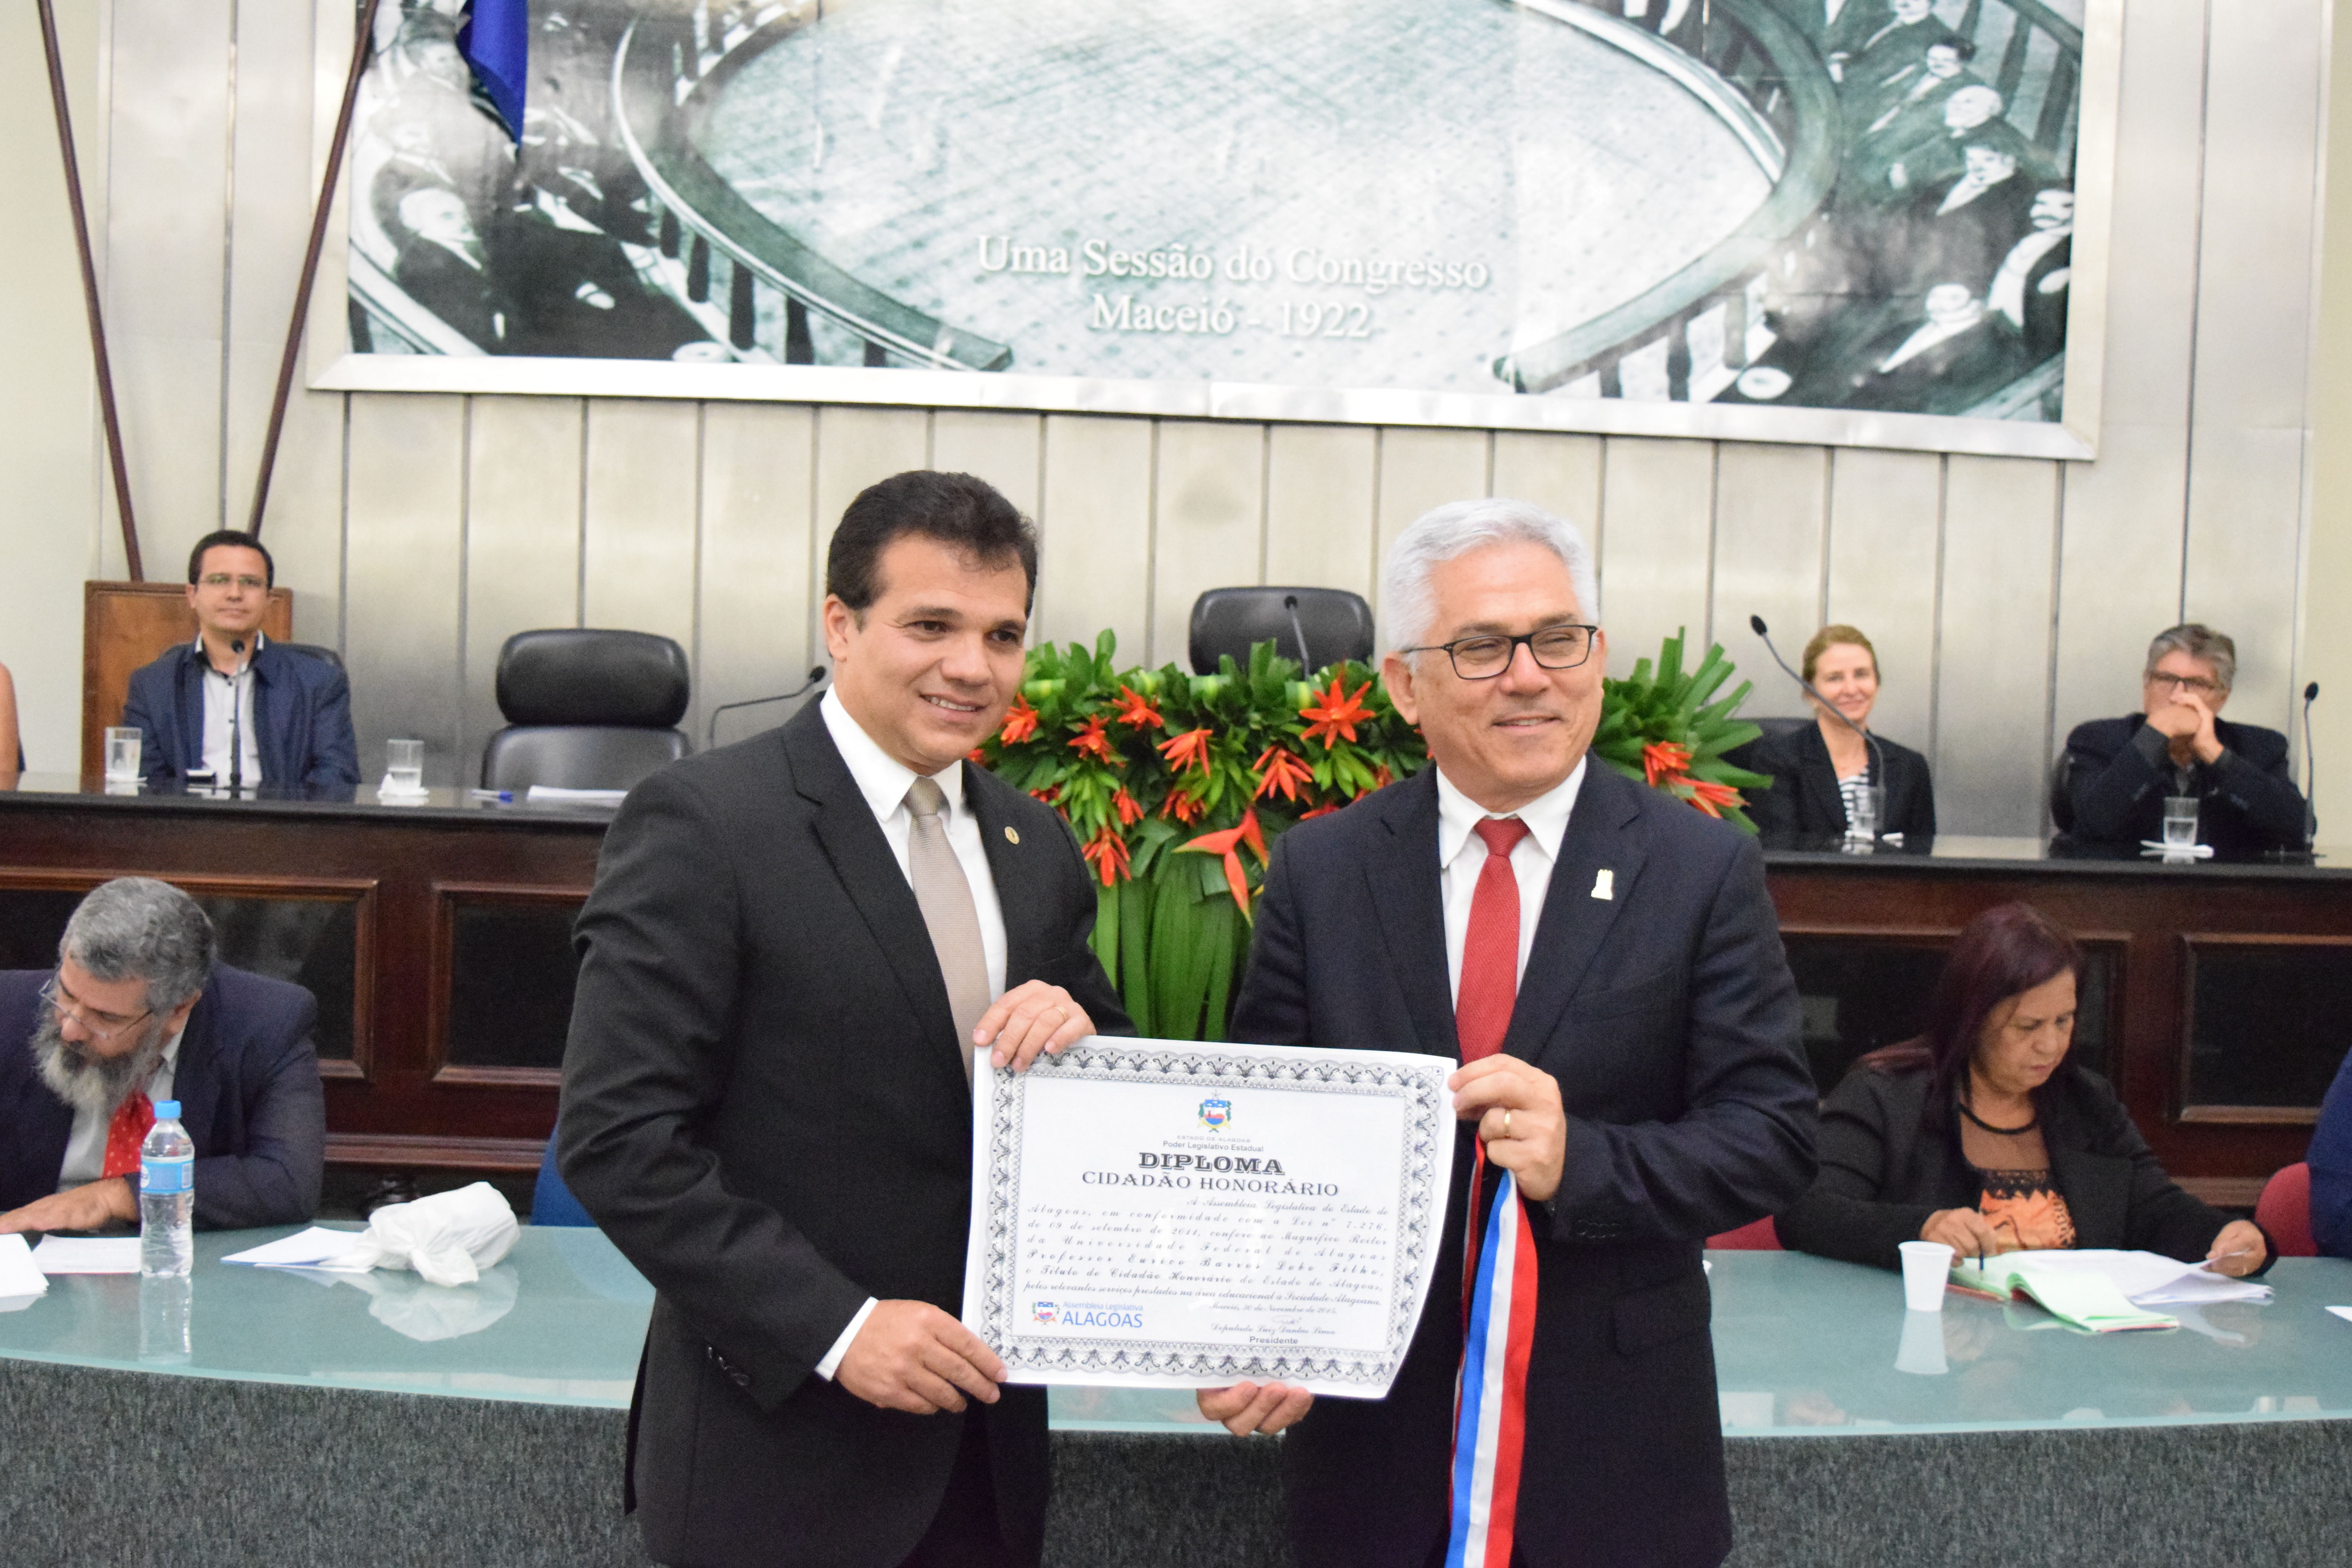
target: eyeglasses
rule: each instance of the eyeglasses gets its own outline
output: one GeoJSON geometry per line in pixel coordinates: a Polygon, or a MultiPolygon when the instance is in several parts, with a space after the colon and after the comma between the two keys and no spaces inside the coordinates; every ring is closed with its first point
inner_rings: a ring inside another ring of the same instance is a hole
{"type": "Polygon", "coordinates": [[[2151,671],[2145,678],[2147,684],[2164,689],[2179,688],[2201,698],[2211,698],[2224,689],[2216,682],[2198,677],[2177,675],[2160,671],[2151,671]]]}
{"type": "Polygon", "coordinates": [[[129,1029],[152,1015],[152,1007],[126,1019],[91,1009],[65,994],[60,978],[54,974],[41,989],[40,995],[60,1020],[70,1018],[100,1041],[110,1045],[129,1029]]]}
{"type": "Polygon", "coordinates": [[[1591,657],[1598,626],[1570,623],[1545,627],[1528,635],[1511,637],[1486,634],[1462,637],[1448,643],[1402,648],[1399,652],[1444,651],[1459,679],[1473,680],[1497,679],[1512,665],[1518,647],[1527,646],[1538,667],[1559,671],[1581,666],[1591,657]]]}
{"type": "Polygon", "coordinates": [[[216,590],[226,589],[233,584],[237,588],[256,592],[267,592],[268,584],[263,578],[251,575],[233,575],[226,574],[216,573],[205,574],[198,579],[199,585],[216,590]]]}

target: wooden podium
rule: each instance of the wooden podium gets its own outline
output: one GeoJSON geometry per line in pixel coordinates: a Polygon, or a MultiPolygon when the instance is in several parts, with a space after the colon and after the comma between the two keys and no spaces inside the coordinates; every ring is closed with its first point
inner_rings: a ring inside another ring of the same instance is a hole
{"type": "MultiPolygon", "coordinates": [[[[98,788],[103,775],[104,731],[121,721],[131,674],[174,646],[193,642],[199,629],[184,584],[172,582],[86,582],[80,776],[83,788],[98,788]]],[[[265,637],[291,642],[293,591],[283,586],[272,588],[260,628],[265,637]]]]}

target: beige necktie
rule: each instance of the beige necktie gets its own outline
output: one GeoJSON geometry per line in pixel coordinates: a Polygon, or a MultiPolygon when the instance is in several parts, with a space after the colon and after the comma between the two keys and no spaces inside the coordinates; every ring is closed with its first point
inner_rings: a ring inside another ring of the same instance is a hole
{"type": "Polygon", "coordinates": [[[989,976],[973,897],[964,872],[946,837],[944,793],[933,778],[918,777],[905,798],[911,818],[908,862],[909,877],[945,981],[967,1076],[971,1073],[972,1033],[991,1002],[989,976]]]}

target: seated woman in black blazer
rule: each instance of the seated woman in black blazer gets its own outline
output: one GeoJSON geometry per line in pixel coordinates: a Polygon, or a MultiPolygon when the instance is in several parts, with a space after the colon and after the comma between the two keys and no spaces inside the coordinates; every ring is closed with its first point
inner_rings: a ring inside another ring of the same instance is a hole
{"type": "Polygon", "coordinates": [[[1932,995],[1925,1035],[1864,1056],[1824,1102],[1815,1145],[1820,1170],[1811,1193],[1776,1222],[1783,1245],[1831,1258],[1897,1268],[1902,1241],[1946,1242],[1965,1257],[2028,1248],[2127,1248],[2209,1262],[2216,1272],[2238,1277],[2263,1271],[2273,1259],[2267,1237],[2252,1222],[2231,1219],[2186,1193],[2165,1174],[2106,1081],[2068,1060],[2082,957],[2076,943],[2029,905],[2016,902],[1987,911],[1964,929],[1932,995]]]}
{"type": "MultiPolygon", "coordinates": [[[[1874,784],[1885,791],[1877,831],[1916,839],[1932,837],[1937,830],[1933,791],[1927,765],[1920,753],[1874,735],[1869,741],[1809,698],[1817,722],[1785,734],[1767,735],[1734,752],[1729,760],[1776,779],[1772,788],[1749,792],[1747,811],[1768,839],[1842,835],[1848,826],[1847,789],[1874,784]]],[[[1833,625],[1818,631],[1803,650],[1802,675],[1852,724],[1866,731],[1880,683],[1874,651],[1866,636],[1851,626],[1833,625]]]]}

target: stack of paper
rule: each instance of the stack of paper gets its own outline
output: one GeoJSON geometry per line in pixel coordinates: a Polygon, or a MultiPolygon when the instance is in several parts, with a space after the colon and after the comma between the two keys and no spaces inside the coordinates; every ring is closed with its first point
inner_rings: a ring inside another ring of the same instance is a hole
{"type": "Polygon", "coordinates": [[[312,1226],[299,1234],[224,1257],[224,1263],[285,1268],[334,1268],[341,1258],[358,1246],[363,1233],[312,1226]]]}
{"type": "Polygon", "coordinates": [[[617,805],[625,798],[627,791],[608,789],[571,788],[533,784],[527,792],[526,800],[544,804],[583,804],[617,805]]]}
{"type": "Polygon", "coordinates": [[[32,1261],[45,1275],[135,1274],[141,1271],[141,1237],[134,1236],[116,1237],[73,1237],[49,1234],[31,1254],[32,1261]]]}
{"type": "Polygon", "coordinates": [[[0,1235],[0,1312],[17,1310],[28,1306],[47,1290],[47,1280],[34,1262],[31,1251],[21,1234],[0,1235]]]}

